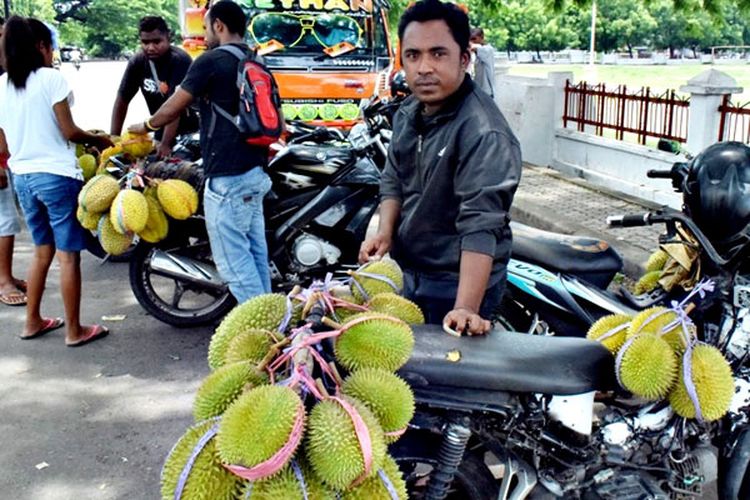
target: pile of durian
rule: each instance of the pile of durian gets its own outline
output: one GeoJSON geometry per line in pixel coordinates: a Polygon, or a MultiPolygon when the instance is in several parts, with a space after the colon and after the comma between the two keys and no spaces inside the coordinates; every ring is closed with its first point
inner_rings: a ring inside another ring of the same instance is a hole
{"type": "Polygon", "coordinates": [[[331,499],[394,500],[407,498],[406,486],[396,463],[387,453],[387,445],[397,440],[405,431],[414,413],[414,397],[408,385],[394,373],[409,359],[415,341],[410,324],[425,322],[417,306],[397,294],[404,283],[399,267],[391,260],[376,261],[353,273],[348,284],[331,281],[313,283],[309,289],[294,289],[289,295],[267,294],[254,297],[232,310],[219,325],[209,344],[208,363],[212,371],[198,389],[193,408],[195,421],[170,452],[163,467],[161,495],[165,499],[331,499]],[[325,311],[324,328],[313,331],[305,322],[311,311],[325,311]]]}
{"type": "Polygon", "coordinates": [[[645,267],[645,273],[636,282],[633,287],[633,293],[639,295],[653,291],[659,286],[659,281],[662,277],[665,266],[670,256],[663,250],[660,249],[650,255],[645,267]]]}
{"type": "MultiPolygon", "coordinates": [[[[105,167],[110,156],[124,152],[133,157],[146,155],[154,148],[149,136],[128,137],[127,132],[120,143],[103,151],[98,172],[86,182],[79,194],[78,201],[77,218],[84,228],[95,231],[104,250],[111,255],[119,255],[128,250],[136,236],[150,243],[157,243],[167,236],[169,229],[168,217],[179,220],[185,220],[197,211],[199,202],[198,194],[192,186],[183,180],[175,179],[166,180],[149,178],[141,174],[137,162],[129,173],[118,179],[109,174],[105,167]]],[[[84,154],[79,159],[79,165],[86,157],[92,154],[84,154]]]]}
{"type": "Polygon", "coordinates": [[[647,400],[658,400],[667,398],[675,413],[686,418],[707,421],[717,420],[728,412],[735,389],[735,384],[730,364],[718,348],[698,341],[695,328],[686,313],[687,299],[673,309],[660,306],[645,309],[633,317],[626,315],[612,315],[603,317],[592,325],[587,334],[587,338],[601,342],[616,358],[616,374],[620,385],[634,395],[647,400]],[[686,380],[686,373],[690,373],[690,380],[686,380]]]}

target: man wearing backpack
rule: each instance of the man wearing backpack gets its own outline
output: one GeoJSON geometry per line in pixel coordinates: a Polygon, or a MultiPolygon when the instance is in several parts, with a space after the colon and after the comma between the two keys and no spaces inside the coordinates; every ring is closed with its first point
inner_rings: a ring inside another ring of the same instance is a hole
{"type": "Polygon", "coordinates": [[[249,145],[237,125],[215,111],[217,107],[231,115],[238,115],[240,96],[237,84],[238,70],[238,59],[232,52],[218,48],[228,45],[249,54],[250,50],[243,41],[247,23],[245,14],[237,4],[228,0],[222,0],[212,5],[204,20],[206,27],[206,41],[210,49],[194,61],[181,85],[146,123],[129,127],[134,132],[155,131],[172,121],[195,100],[199,100],[201,120],[200,138],[206,182],[204,192],[204,211],[213,258],[223,279],[227,282],[233,295],[241,303],[256,295],[270,292],[270,278],[263,209],[263,198],[270,189],[271,181],[263,168],[267,162],[267,147],[249,145]]]}

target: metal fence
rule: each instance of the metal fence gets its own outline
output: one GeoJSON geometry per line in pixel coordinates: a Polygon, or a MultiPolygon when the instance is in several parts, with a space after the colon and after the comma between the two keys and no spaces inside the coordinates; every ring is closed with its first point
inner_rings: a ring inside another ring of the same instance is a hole
{"type": "Polygon", "coordinates": [[[731,95],[725,95],[722,103],[719,108],[720,115],[721,113],[718,141],[739,141],[747,144],[750,143],[750,102],[740,105],[735,104],[731,102],[731,95]]]}
{"type": "Polygon", "coordinates": [[[574,85],[567,81],[565,88],[565,101],[563,117],[564,125],[567,129],[569,123],[576,124],[578,131],[593,133],[600,136],[608,136],[620,140],[626,140],[626,134],[631,134],[639,144],[646,144],[646,139],[650,137],[659,139],[663,138],[680,142],[686,142],[689,116],[689,97],[679,97],[673,89],[657,95],[651,95],[650,88],[646,87],[630,92],[624,84],[611,91],[603,83],[591,85],[584,81],[574,85]],[[606,134],[605,130],[613,131],[606,134]]]}

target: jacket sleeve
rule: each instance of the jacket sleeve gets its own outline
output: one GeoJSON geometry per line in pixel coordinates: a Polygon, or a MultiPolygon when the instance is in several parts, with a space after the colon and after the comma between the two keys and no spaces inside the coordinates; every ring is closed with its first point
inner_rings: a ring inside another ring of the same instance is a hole
{"type": "Polygon", "coordinates": [[[386,164],[381,176],[380,187],[380,197],[381,201],[388,199],[395,199],[401,202],[402,200],[402,188],[400,179],[396,169],[397,161],[394,145],[396,141],[393,141],[390,146],[388,151],[388,155],[386,160],[386,164]]]}
{"type": "Polygon", "coordinates": [[[499,131],[492,131],[475,138],[472,142],[465,140],[465,144],[470,144],[460,154],[454,180],[455,192],[459,200],[459,208],[456,220],[456,229],[461,238],[461,249],[494,256],[498,238],[506,232],[501,230],[508,224],[510,207],[521,176],[521,153],[517,140],[510,134],[499,131]]]}

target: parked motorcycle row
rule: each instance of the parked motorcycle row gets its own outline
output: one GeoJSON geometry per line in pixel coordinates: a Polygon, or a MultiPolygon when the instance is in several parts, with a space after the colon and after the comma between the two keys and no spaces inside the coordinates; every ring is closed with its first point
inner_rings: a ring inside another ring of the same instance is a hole
{"type": "MultiPolygon", "coordinates": [[[[615,381],[614,357],[599,343],[582,338],[594,321],[608,314],[633,314],[655,305],[669,306],[686,294],[684,290],[656,291],[639,296],[613,289],[612,280],[622,268],[622,258],[605,242],[590,238],[558,235],[513,222],[513,255],[508,267],[508,292],[496,319],[496,330],[486,337],[455,338],[430,325],[415,328],[417,342],[411,360],[399,373],[414,389],[418,409],[406,435],[394,445],[392,453],[404,473],[411,498],[500,499],[584,498],[589,499],[699,499],[715,490],[721,498],[750,498],[750,433],[748,427],[750,396],[750,274],[745,264],[750,238],[728,238],[711,225],[721,197],[706,195],[712,187],[693,162],[649,175],[667,179],[685,196],[685,211],[668,210],[609,218],[610,225],[624,227],[658,224],[666,228],[660,243],[675,241],[679,232],[688,232],[697,245],[703,277],[711,280],[713,292],[697,301],[690,315],[700,341],[719,348],[732,367],[737,390],[728,415],[711,423],[676,416],[667,402],[637,400],[615,381]]],[[[290,122],[288,142],[278,149],[267,167],[274,187],[265,200],[266,230],[274,288],[280,291],[355,267],[359,245],[377,208],[379,182],[391,134],[391,119],[398,100],[372,100],[363,110],[363,121],[345,136],[337,130],[290,122]]],[[[236,304],[213,264],[201,211],[197,215],[172,227],[168,238],[155,246],[139,241],[130,258],[130,282],[138,302],[158,320],[180,327],[214,323],[236,304]]],[[[174,152],[181,161],[156,163],[147,168],[168,170],[199,188],[203,187],[197,137],[183,137],[174,152]]]]}

